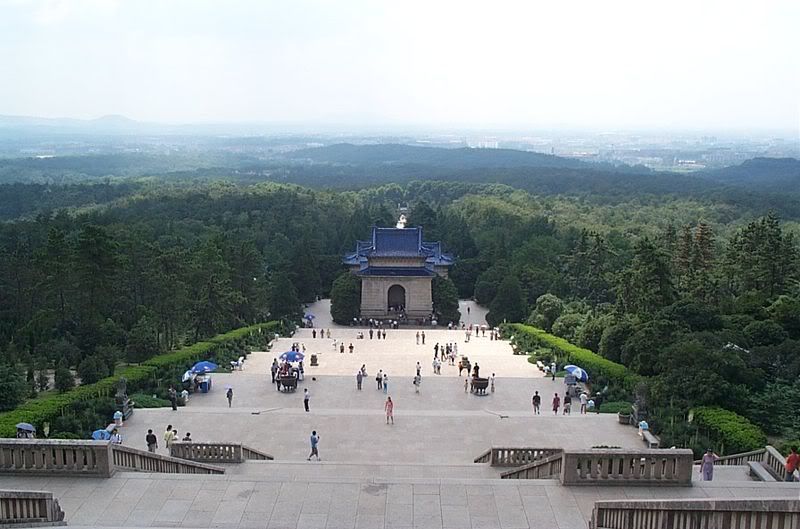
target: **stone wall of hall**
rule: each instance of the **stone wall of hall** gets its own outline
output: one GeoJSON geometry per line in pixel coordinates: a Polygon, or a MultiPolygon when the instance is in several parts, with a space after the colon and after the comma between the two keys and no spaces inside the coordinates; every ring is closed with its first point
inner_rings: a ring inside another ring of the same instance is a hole
{"type": "Polygon", "coordinates": [[[388,289],[394,285],[400,285],[405,289],[406,313],[409,318],[420,318],[430,316],[432,312],[431,277],[362,277],[361,317],[374,318],[390,317],[395,314],[388,311],[388,289]]]}

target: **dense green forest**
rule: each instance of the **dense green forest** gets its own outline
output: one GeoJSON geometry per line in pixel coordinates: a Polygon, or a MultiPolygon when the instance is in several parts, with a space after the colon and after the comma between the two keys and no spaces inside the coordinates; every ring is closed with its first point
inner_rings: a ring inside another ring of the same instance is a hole
{"type": "MultiPolygon", "coordinates": [[[[459,294],[489,306],[491,322],[525,321],[624,365],[649,379],[647,391],[657,413],[655,425],[668,439],[684,445],[688,436],[684,420],[692,406],[719,405],[748,417],[772,437],[800,438],[800,422],[792,407],[800,398],[800,271],[797,236],[800,208],[792,193],[759,192],[741,183],[742,168],[706,176],[643,174],[629,169],[515,166],[462,168],[435,161],[416,164],[275,161],[218,170],[191,166],[161,175],[123,177],[97,169],[95,157],[88,168],[71,159],[69,167],[46,167],[46,171],[71,171],[69,185],[40,173],[35,182],[0,185],[0,369],[12,374],[0,383],[0,408],[9,409],[40,391],[64,390],[74,384],[73,372],[85,383],[101,379],[123,364],[141,362],[157,354],[241,326],[268,320],[297,320],[303,303],[328,294],[342,270],[339,258],[374,225],[394,225],[398,204],[409,204],[411,224],[424,226],[427,240],[439,240],[459,259],[450,276],[459,294]]],[[[796,162],[750,162],[752,175],[773,168],[776,182],[797,179],[796,162]]],[[[610,400],[631,400],[630,389],[610,387],[610,400]]]]}

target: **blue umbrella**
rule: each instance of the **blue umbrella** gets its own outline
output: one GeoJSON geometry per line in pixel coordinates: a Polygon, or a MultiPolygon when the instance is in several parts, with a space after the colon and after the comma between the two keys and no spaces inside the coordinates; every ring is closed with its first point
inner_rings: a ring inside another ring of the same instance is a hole
{"type": "Polygon", "coordinates": [[[304,360],[304,354],[298,351],[288,351],[281,354],[279,358],[286,361],[291,362],[299,362],[304,360]]]}
{"type": "Polygon", "coordinates": [[[567,365],[564,367],[564,371],[571,375],[575,376],[576,380],[583,382],[588,382],[589,377],[587,372],[583,369],[577,366],[573,365],[567,365]]]}
{"type": "Polygon", "coordinates": [[[308,320],[312,320],[316,318],[315,317],[314,315],[310,313],[306,313],[304,316],[304,318],[308,320]]]}
{"type": "Polygon", "coordinates": [[[212,362],[208,361],[202,361],[195,364],[192,368],[192,372],[199,373],[205,373],[213,371],[217,369],[218,365],[212,362]]]}
{"type": "Polygon", "coordinates": [[[111,435],[107,430],[103,429],[98,429],[92,433],[92,439],[97,440],[110,440],[111,436],[111,435]]]}
{"type": "Polygon", "coordinates": [[[35,433],[36,429],[34,426],[29,423],[23,423],[18,423],[16,426],[17,429],[33,433],[35,433]]]}

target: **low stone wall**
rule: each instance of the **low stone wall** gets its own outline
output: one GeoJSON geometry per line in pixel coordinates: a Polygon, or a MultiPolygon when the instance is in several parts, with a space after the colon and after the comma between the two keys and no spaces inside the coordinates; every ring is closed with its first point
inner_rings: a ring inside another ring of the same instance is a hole
{"type": "Polygon", "coordinates": [[[639,500],[601,501],[595,502],[590,525],[590,529],[692,529],[701,528],[718,529],[738,528],[783,529],[800,527],[800,500],[766,499],[753,499],[749,500],[639,500]]]}
{"type": "Polygon", "coordinates": [[[490,452],[490,456],[489,461],[491,466],[506,467],[519,467],[561,452],[561,449],[551,448],[513,448],[493,447],[490,452]]]}
{"type": "Polygon", "coordinates": [[[110,477],[113,471],[111,459],[110,441],[76,440],[1,439],[0,444],[0,473],[62,475],[89,475],[103,477],[110,477]]]}
{"type": "Polygon", "coordinates": [[[564,453],[564,461],[562,466],[561,481],[563,485],[670,485],[691,486],[693,459],[693,452],[688,449],[653,449],[636,451],[608,449],[596,450],[568,451],[564,453]]]}
{"type": "Polygon", "coordinates": [[[152,453],[122,445],[114,445],[110,441],[74,440],[4,439],[0,439],[0,474],[7,473],[13,474],[109,477],[117,470],[175,473],[186,473],[219,474],[224,473],[224,469],[220,468],[152,453]]]}
{"type": "Polygon", "coordinates": [[[170,448],[170,455],[173,457],[193,461],[225,463],[241,463],[247,460],[271,460],[274,458],[269,455],[238,443],[209,443],[187,442],[173,442],[170,448]]]}
{"type": "Polygon", "coordinates": [[[501,473],[501,479],[547,479],[560,478],[562,471],[564,458],[564,454],[560,451],[551,455],[514,469],[501,473]]]}
{"type": "Polygon", "coordinates": [[[225,469],[193,461],[188,461],[173,457],[164,456],[116,444],[113,448],[113,464],[115,468],[120,470],[165,473],[196,474],[224,474],[225,469]]]}
{"type": "Polygon", "coordinates": [[[0,490],[0,527],[53,526],[59,526],[66,525],[64,521],[64,514],[57,501],[50,492],[34,491],[0,490]]]}

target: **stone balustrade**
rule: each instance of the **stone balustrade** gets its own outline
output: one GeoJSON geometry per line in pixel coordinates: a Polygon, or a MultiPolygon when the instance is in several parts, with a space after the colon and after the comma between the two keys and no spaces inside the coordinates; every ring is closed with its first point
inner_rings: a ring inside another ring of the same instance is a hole
{"type": "Polygon", "coordinates": [[[640,485],[651,486],[656,485],[691,486],[693,459],[693,452],[688,449],[657,449],[639,450],[596,449],[580,451],[565,451],[561,475],[561,483],[565,485],[640,485]]]}
{"type": "Polygon", "coordinates": [[[800,500],[770,499],[748,499],[742,500],[616,500],[595,502],[590,525],[590,529],[692,529],[701,528],[716,529],[739,528],[784,529],[800,527],[800,500]]]}
{"type": "Polygon", "coordinates": [[[121,445],[113,445],[113,464],[116,469],[131,471],[190,474],[224,474],[225,469],[197,462],[151,453],[147,451],[132,448],[121,445]]]}
{"type": "Polygon", "coordinates": [[[493,447],[491,450],[490,462],[491,466],[508,467],[517,467],[531,463],[562,451],[561,449],[549,448],[503,448],[493,447]]]}
{"type": "Polygon", "coordinates": [[[765,453],[763,458],[762,463],[775,478],[780,481],[784,481],[786,477],[786,459],[773,447],[768,445],[765,449],[765,453]]]}
{"type": "MultiPolygon", "coordinates": [[[[750,462],[762,462],[764,458],[764,454],[766,453],[766,448],[762,448],[757,450],[720,457],[714,461],[714,465],[725,466],[742,466],[746,465],[750,462]]],[[[702,460],[695,460],[693,464],[697,465],[701,464],[702,460]]]]}
{"type": "Polygon", "coordinates": [[[549,456],[544,457],[515,469],[501,473],[501,479],[547,479],[558,478],[561,476],[563,463],[563,452],[559,451],[549,456]]]}
{"type": "Polygon", "coordinates": [[[217,467],[156,454],[122,445],[115,445],[108,441],[78,440],[4,439],[0,439],[0,474],[6,473],[34,475],[90,476],[109,477],[117,470],[176,473],[190,473],[219,474],[224,473],[224,469],[217,467]]]}
{"type": "Polygon", "coordinates": [[[170,448],[170,456],[178,458],[192,461],[226,463],[241,463],[247,460],[273,460],[272,456],[238,443],[211,443],[189,442],[173,442],[170,448]]]}
{"type": "Polygon", "coordinates": [[[0,526],[26,527],[35,526],[59,526],[66,525],[64,521],[64,514],[57,501],[50,492],[10,490],[0,490],[0,526]]]}
{"type": "Polygon", "coordinates": [[[37,474],[56,475],[86,475],[108,477],[113,473],[110,441],[74,440],[5,439],[0,442],[0,473],[15,473],[33,475],[37,474]]]}

